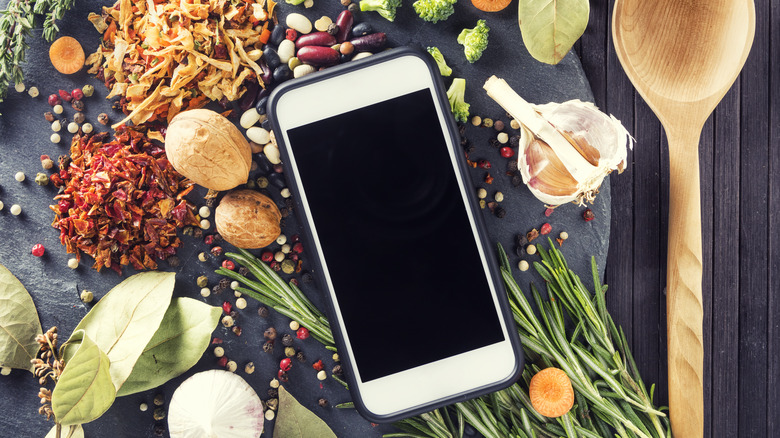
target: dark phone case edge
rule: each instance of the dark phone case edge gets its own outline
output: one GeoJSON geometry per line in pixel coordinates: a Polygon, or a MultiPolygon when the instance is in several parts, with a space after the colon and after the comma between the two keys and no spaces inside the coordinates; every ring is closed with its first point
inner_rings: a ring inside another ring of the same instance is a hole
{"type": "MultiPolygon", "coordinates": [[[[510,309],[505,287],[498,266],[495,250],[488,242],[488,233],[474,193],[467,191],[468,206],[472,211],[488,263],[491,279],[496,287],[501,312],[515,355],[515,369],[508,377],[492,384],[448,397],[408,410],[401,411],[390,415],[376,415],[365,407],[356,383],[354,370],[349,355],[343,354],[342,359],[348,370],[346,376],[355,407],[364,418],[375,423],[388,423],[411,417],[447,405],[463,401],[505,388],[517,381],[524,367],[524,358],[520,341],[510,309]]],[[[435,93],[442,108],[449,108],[449,103],[438,68],[428,56],[420,50],[408,47],[402,47],[385,51],[358,61],[351,62],[317,72],[295,80],[286,82],[275,89],[269,96],[267,109],[283,161],[289,163],[289,159],[279,125],[275,116],[277,99],[287,91],[325,80],[337,75],[404,56],[414,56],[423,60],[428,68],[434,84],[435,93]]],[[[318,256],[307,250],[313,263],[313,272],[317,277],[319,286],[325,292],[332,330],[337,347],[345,345],[338,319],[333,317],[336,313],[326,283],[323,270],[318,256]]],[[[308,223],[304,214],[298,187],[294,179],[286,176],[289,189],[293,192],[297,215],[302,224],[308,223]]],[[[464,156],[455,150],[458,171],[468,187],[473,185],[464,156]]],[[[461,144],[455,119],[451,116],[446,118],[448,131],[453,145],[461,144]]],[[[311,242],[315,242],[309,227],[303,227],[307,239],[311,242]]]]}

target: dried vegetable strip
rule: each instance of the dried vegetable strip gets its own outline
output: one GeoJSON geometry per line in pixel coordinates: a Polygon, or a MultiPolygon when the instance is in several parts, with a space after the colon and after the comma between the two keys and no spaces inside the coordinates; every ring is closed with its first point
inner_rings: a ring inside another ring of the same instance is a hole
{"type": "Polygon", "coordinates": [[[264,87],[263,81],[258,79],[269,73],[261,57],[276,3],[271,0],[260,0],[259,4],[251,0],[185,0],[168,2],[164,0],[118,0],[113,7],[103,7],[101,15],[92,13],[88,18],[103,36],[101,46],[87,60],[87,64],[92,66],[89,72],[98,76],[110,90],[108,98],[120,96],[119,104],[127,117],[113,126],[114,128],[129,121],[136,125],[147,122],[169,121],[182,110],[204,107],[210,100],[235,101],[248,92],[254,94],[258,85],[264,87]]]}
{"type": "Polygon", "coordinates": [[[54,198],[58,203],[49,207],[56,213],[52,226],[60,230],[60,240],[67,252],[76,254],[80,259],[80,250],[95,258],[94,269],[110,268],[121,274],[122,266],[131,265],[137,270],[157,269],[157,260],[163,260],[175,254],[181,242],[176,232],[180,227],[198,225],[194,211],[195,207],[183,198],[195,185],[177,173],[167,159],[163,147],[154,144],[142,133],[122,126],[116,131],[115,138],[109,141],[109,133],[75,136],[71,146],[70,157],[60,157],[60,171],[51,176],[51,182],[61,190],[54,198]]]}

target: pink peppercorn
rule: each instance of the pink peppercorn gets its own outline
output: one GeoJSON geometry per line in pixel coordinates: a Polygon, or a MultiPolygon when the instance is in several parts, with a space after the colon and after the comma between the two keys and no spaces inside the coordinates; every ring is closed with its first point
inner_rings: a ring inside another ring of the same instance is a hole
{"type": "Polygon", "coordinates": [[[298,35],[297,31],[295,29],[291,29],[291,28],[286,30],[286,39],[293,41],[294,41],[297,39],[298,35]]]}
{"type": "Polygon", "coordinates": [[[272,252],[268,251],[264,252],[263,252],[261,256],[261,260],[265,262],[270,262],[274,259],[274,255],[272,252]]]}
{"type": "Polygon", "coordinates": [[[515,154],[514,150],[510,147],[501,147],[500,152],[501,156],[505,158],[510,158],[514,156],[515,154]]]}
{"type": "Polygon", "coordinates": [[[552,208],[547,208],[544,213],[545,216],[547,217],[551,216],[551,215],[554,211],[554,209],[552,208]]]}
{"type": "Polygon", "coordinates": [[[284,372],[286,372],[290,370],[292,365],[291,359],[289,358],[285,358],[280,361],[280,370],[284,372]]]}
{"type": "Polygon", "coordinates": [[[235,263],[232,261],[228,260],[224,260],[221,266],[226,269],[233,270],[235,270],[235,263]]]}
{"type": "Polygon", "coordinates": [[[541,227],[540,233],[543,235],[549,234],[551,232],[552,228],[550,224],[548,223],[544,223],[541,227]]]}
{"type": "Polygon", "coordinates": [[[60,89],[59,91],[59,95],[62,100],[66,102],[71,102],[73,99],[72,95],[65,90],[60,89]]]}
{"type": "Polygon", "coordinates": [[[204,238],[204,243],[208,245],[212,245],[214,241],[214,236],[212,235],[206,235],[204,238]]]}
{"type": "Polygon", "coordinates": [[[232,305],[230,302],[226,301],[222,303],[222,308],[224,312],[225,313],[229,315],[232,309],[232,305]]]}
{"type": "Polygon", "coordinates": [[[36,257],[40,257],[44,255],[45,249],[43,245],[41,244],[35,244],[32,248],[32,254],[36,257]]]}
{"type": "Polygon", "coordinates": [[[84,96],[82,89],[76,88],[71,93],[72,98],[76,100],[81,100],[84,96]]]}
{"type": "Polygon", "coordinates": [[[298,242],[293,245],[292,250],[295,253],[299,254],[303,252],[303,247],[302,243],[298,242]]]}
{"type": "Polygon", "coordinates": [[[296,335],[298,339],[304,340],[308,338],[310,333],[309,334],[309,330],[304,327],[300,327],[296,332],[296,335]]]}
{"type": "Polygon", "coordinates": [[[217,364],[221,367],[226,367],[227,365],[228,360],[226,356],[222,356],[224,357],[219,358],[217,364]]]}
{"type": "Polygon", "coordinates": [[[60,97],[56,94],[51,94],[48,98],[48,104],[53,107],[57,105],[63,104],[62,103],[62,101],[60,97]]]}

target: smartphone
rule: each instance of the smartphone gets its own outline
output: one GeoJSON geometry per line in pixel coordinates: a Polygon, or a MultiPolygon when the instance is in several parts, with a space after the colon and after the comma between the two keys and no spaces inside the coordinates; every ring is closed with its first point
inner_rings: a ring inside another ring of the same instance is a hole
{"type": "Polygon", "coordinates": [[[438,69],[426,53],[402,47],[325,70],[283,84],[270,95],[268,108],[289,183],[312,250],[313,272],[328,298],[331,325],[356,408],[373,423],[394,421],[508,386],[518,378],[523,366],[522,352],[497,265],[494,245],[488,238],[438,69]]]}

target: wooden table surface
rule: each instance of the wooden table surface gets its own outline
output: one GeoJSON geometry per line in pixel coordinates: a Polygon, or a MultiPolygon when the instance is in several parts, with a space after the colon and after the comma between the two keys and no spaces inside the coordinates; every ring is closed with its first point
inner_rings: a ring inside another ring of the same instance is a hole
{"type": "MultiPolygon", "coordinates": [[[[700,145],[702,201],[704,338],[704,437],[768,437],[780,435],[780,253],[780,2],[776,0],[756,0],[756,33],[753,47],[742,73],[704,127],[700,145]]],[[[589,26],[576,47],[599,107],[621,120],[637,140],[626,173],[612,179],[612,211],[611,238],[605,275],[609,290],[606,301],[615,321],[624,327],[645,383],[656,382],[655,401],[663,405],[668,403],[666,348],[666,302],[665,297],[668,200],[668,152],[665,134],[658,120],[628,80],[616,56],[612,41],[611,23],[614,1],[592,0],[589,26]]]]}

